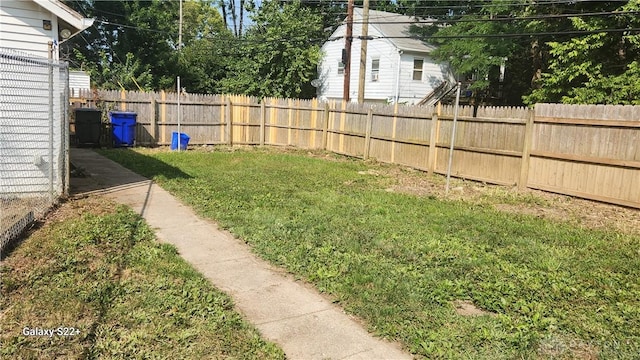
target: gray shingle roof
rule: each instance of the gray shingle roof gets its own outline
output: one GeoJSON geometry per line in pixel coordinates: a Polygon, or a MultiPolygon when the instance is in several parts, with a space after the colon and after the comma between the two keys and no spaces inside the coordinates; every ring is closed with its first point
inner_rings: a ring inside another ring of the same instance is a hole
{"type": "MultiPolygon", "coordinates": [[[[427,44],[417,39],[401,38],[397,37],[408,37],[412,35],[409,30],[412,23],[417,23],[416,19],[409,16],[374,10],[369,10],[369,19],[370,27],[374,27],[381,33],[400,50],[409,51],[424,52],[428,53],[435,49],[435,46],[427,44]]],[[[363,8],[354,8],[354,21],[362,21],[363,8]]]]}

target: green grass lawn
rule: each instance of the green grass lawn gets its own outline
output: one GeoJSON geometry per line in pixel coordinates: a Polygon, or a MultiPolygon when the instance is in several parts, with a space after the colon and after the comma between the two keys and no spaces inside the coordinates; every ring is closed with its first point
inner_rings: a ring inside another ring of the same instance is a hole
{"type": "Polygon", "coordinates": [[[304,152],[289,152],[254,150],[173,153],[154,150],[109,150],[104,154],[143,175],[155,179],[160,185],[191,205],[202,215],[215,220],[248,243],[263,257],[314,284],[320,290],[330,295],[349,312],[363,319],[372,333],[403,342],[411,353],[429,358],[507,359],[522,358],[570,358],[637,359],[640,349],[640,236],[611,231],[582,229],[570,224],[496,211],[491,206],[461,201],[447,201],[386,191],[395,181],[393,177],[371,175],[380,165],[345,159],[334,161],[306,156],[304,152]],[[455,300],[466,300],[491,313],[483,316],[462,316],[455,313],[455,300]]]}
{"type": "Polygon", "coordinates": [[[180,258],[174,247],[156,242],[152,233],[139,216],[124,206],[118,206],[103,199],[70,201],[52,214],[45,225],[34,232],[2,262],[0,312],[0,359],[68,359],[79,358],[132,359],[151,358],[174,359],[221,359],[225,358],[284,359],[284,353],[275,345],[267,342],[234,311],[230,298],[217,290],[201,275],[180,258]],[[24,336],[24,328],[56,329],[54,336],[24,336]]]}

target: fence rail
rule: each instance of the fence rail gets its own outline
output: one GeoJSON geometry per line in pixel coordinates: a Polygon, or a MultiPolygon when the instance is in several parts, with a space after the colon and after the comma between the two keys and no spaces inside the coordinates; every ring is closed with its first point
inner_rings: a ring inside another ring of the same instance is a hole
{"type": "MultiPolygon", "coordinates": [[[[534,110],[522,107],[460,107],[454,142],[452,176],[489,183],[537,189],[640,208],[640,106],[597,106],[537,104],[534,110]]],[[[191,137],[190,144],[199,145],[233,144],[291,146],[326,150],[346,155],[405,165],[430,172],[446,174],[453,124],[453,106],[424,107],[395,105],[361,104],[292,99],[258,98],[243,96],[186,94],[180,98],[181,129],[191,137]]],[[[171,133],[177,131],[178,99],[175,93],[158,93],[99,91],[85,95],[84,104],[104,109],[134,111],[139,115],[135,142],[141,145],[168,145],[171,141],[171,133]]]]}

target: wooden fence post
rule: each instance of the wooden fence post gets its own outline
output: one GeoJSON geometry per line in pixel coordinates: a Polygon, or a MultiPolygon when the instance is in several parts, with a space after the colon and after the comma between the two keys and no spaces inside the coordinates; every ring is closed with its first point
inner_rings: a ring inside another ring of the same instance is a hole
{"type": "Polygon", "coordinates": [[[323,115],[323,119],[322,140],[322,148],[323,150],[327,150],[328,137],[328,127],[330,115],[330,107],[329,102],[326,102],[324,108],[323,115]]]}
{"type": "Polygon", "coordinates": [[[267,100],[263,97],[261,101],[260,112],[260,146],[264,146],[265,144],[265,135],[266,115],[266,106],[265,101],[267,100]]]}
{"type": "Polygon", "coordinates": [[[158,143],[157,136],[157,128],[156,107],[157,105],[155,97],[151,96],[150,107],[150,133],[151,139],[150,143],[154,145],[158,143]]]}
{"type": "Polygon", "coordinates": [[[345,134],[344,136],[345,125],[347,114],[346,110],[347,108],[347,102],[342,100],[341,105],[340,120],[339,124],[339,128],[340,132],[338,136],[338,151],[342,153],[344,153],[344,146],[345,134]]]}
{"type": "Polygon", "coordinates": [[[311,116],[311,122],[310,127],[313,129],[310,133],[310,138],[308,143],[310,148],[315,149],[317,145],[316,142],[317,119],[317,115],[318,115],[316,110],[318,107],[318,102],[317,98],[313,98],[311,102],[311,108],[314,109],[310,112],[311,116]]]}
{"type": "Polygon", "coordinates": [[[232,111],[231,107],[232,105],[230,97],[227,97],[225,105],[225,118],[226,124],[225,129],[227,140],[227,144],[232,147],[233,143],[232,137],[233,135],[232,126],[232,111]]]}
{"type": "Polygon", "coordinates": [[[165,126],[166,120],[166,93],[163,89],[161,92],[161,99],[160,118],[160,122],[162,125],[160,132],[161,136],[161,142],[162,144],[166,144],[166,124],[165,126]]]}
{"type": "Polygon", "coordinates": [[[370,106],[367,113],[365,136],[364,160],[367,160],[369,158],[370,148],[371,138],[372,126],[373,114],[371,106],[370,106]]]}
{"type": "Polygon", "coordinates": [[[292,99],[288,99],[287,101],[288,107],[287,106],[288,114],[288,121],[287,140],[287,144],[289,147],[292,143],[292,137],[293,117],[293,111],[294,107],[293,104],[292,99]]]}
{"type": "Polygon", "coordinates": [[[531,108],[525,127],[525,131],[523,148],[522,155],[520,177],[518,184],[518,189],[523,190],[527,187],[529,170],[530,157],[534,124],[535,116],[535,110],[531,108]]]}
{"type": "Polygon", "coordinates": [[[391,163],[395,163],[395,156],[396,144],[395,139],[396,141],[397,122],[398,108],[398,104],[397,101],[394,105],[394,114],[392,122],[392,137],[391,142],[392,140],[391,149],[391,163]]]}
{"type": "Polygon", "coordinates": [[[126,111],[127,106],[126,99],[126,92],[123,88],[120,93],[120,99],[123,100],[121,103],[120,107],[121,111],[126,111]]]}
{"type": "Polygon", "coordinates": [[[428,163],[428,173],[431,174],[435,171],[437,156],[437,145],[439,130],[439,117],[437,112],[432,113],[431,127],[430,138],[429,142],[428,163]]]}

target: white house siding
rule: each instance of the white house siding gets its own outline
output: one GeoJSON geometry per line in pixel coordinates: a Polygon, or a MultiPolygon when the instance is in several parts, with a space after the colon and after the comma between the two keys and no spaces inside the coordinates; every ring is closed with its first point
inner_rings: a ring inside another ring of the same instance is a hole
{"type": "MultiPolygon", "coordinates": [[[[367,41],[367,60],[365,80],[365,100],[384,101],[390,100],[390,90],[395,89],[395,84],[398,53],[397,49],[387,39],[376,39],[367,41]],[[380,59],[379,81],[372,81],[371,74],[371,66],[373,59],[380,59]]],[[[319,68],[319,75],[322,82],[322,87],[319,93],[321,99],[342,99],[343,95],[344,76],[338,73],[338,64],[342,57],[342,50],[345,46],[345,42],[342,37],[340,40],[326,42],[322,47],[323,59],[319,68]]],[[[352,52],[350,86],[350,99],[358,99],[358,86],[361,45],[361,40],[355,38],[352,44],[352,52]]],[[[343,36],[346,29],[343,25],[331,37],[338,37],[343,36]]],[[[375,29],[370,26],[369,35],[375,37],[383,36],[375,29]]],[[[353,36],[357,38],[361,33],[360,26],[354,26],[353,36]]]]}
{"type": "Polygon", "coordinates": [[[63,137],[66,125],[65,108],[67,80],[66,68],[56,65],[51,67],[47,58],[29,58],[13,51],[0,48],[0,197],[12,195],[20,197],[45,195],[56,196],[62,193],[64,185],[64,172],[66,168],[63,137]],[[52,81],[50,94],[50,77],[52,81]]]}
{"type": "Polygon", "coordinates": [[[0,3],[0,47],[7,49],[15,50],[37,56],[45,58],[49,57],[49,42],[57,40],[58,18],[50,12],[31,1],[2,0],[0,3]],[[43,20],[51,20],[52,30],[43,30],[43,20]]]}
{"type": "MultiPolygon", "coordinates": [[[[365,83],[365,101],[383,101],[394,102],[397,95],[399,103],[415,104],[432,91],[445,79],[451,80],[451,75],[446,65],[435,62],[427,52],[421,53],[401,51],[377,29],[375,25],[370,25],[368,35],[374,38],[367,42],[367,59],[365,83]],[[423,79],[419,81],[413,80],[413,57],[424,59],[423,74],[423,79]],[[380,59],[379,81],[375,82],[371,80],[371,65],[373,59],[380,59]],[[398,74],[398,64],[399,60],[402,65],[398,74]]],[[[330,99],[343,99],[343,75],[338,74],[338,64],[342,57],[342,50],[345,46],[346,25],[341,25],[331,37],[340,39],[333,41],[328,41],[322,46],[323,58],[318,68],[319,78],[322,84],[318,91],[318,97],[323,100],[330,99]]],[[[353,32],[352,53],[350,83],[350,98],[353,101],[358,99],[358,84],[361,48],[361,40],[357,38],[361,33],[361,25],[354,25],[353,32]]],[[[353,22],[360,22],[357,18],[353,22]]]]}
{"type": "Polygon", "coordinates": [[[400,93],[398,102],[401,103],[413,104],[417,103],[430,93],[445,80],[451,81],[455,81],[446,64],[441,64],[433,60],[428,54],[420,53],[404,52],[401,57],[401,66],[399,83],[400,93]],[[413,73],[414,59],[423,59],[423,74],[421,80],[413,80],[413,73]]]}
{"type": "MultiPolygon", "coordinates": [[[[342,85],[344,77],[338,73],[338,64],[342,57],[342,50],[344,47],[344,41],[340,39],[338,40],[325,42],[321,49],[323,57],[318,67],[318,75],[321,83],[318,89],[318,97],[324,100],[342,98],[342,85]]],[[[344,36],[344,28],[340,27],[331,37],[337,37],[344,36]]]]}
{"type": "Polygon", "coordinates": [[[77,97],[83,91],[90,90],[90,76],[86,72],[82,71],[69,71],[69,89],[71,97],[77,97]]]}

